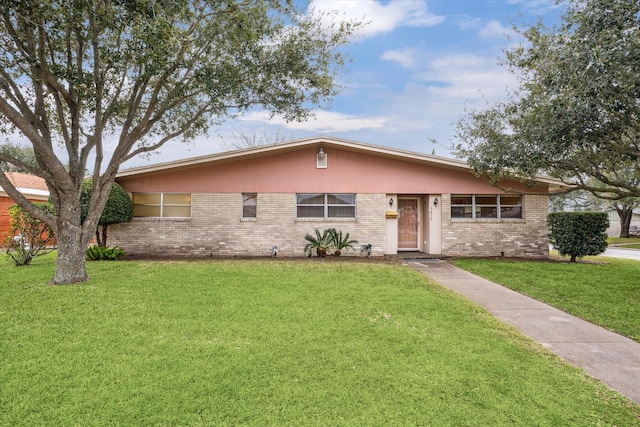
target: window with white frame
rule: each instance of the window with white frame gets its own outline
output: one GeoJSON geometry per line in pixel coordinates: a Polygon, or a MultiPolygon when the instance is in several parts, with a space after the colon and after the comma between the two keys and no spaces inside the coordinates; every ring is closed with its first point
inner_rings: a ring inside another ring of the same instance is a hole
{"type": "Polygon", "coordinates": [[[243,203],[242,206],[242,218],[257,218],[257,193],[243,193],[242,196],[243,203]]]}
{"type": "Polygon", "coordinates": [[[356,194],[332,194],[310,193],[297,194],[297,218],[356,218],[356,194]]]}
{"type": "Polygon", "coordinates": [[[522,219],[522,195],[465,195],[461,195],[451,195],[451,218],[465,218],[482,219],[486,218],[503,219],[522,219]]]}
{"type": "Polygon", "coordinates": [[[132,193],[133,209],[133,216],[138,217],[182,218],[187,218],[191,217],[191,193],[132,193]]]}

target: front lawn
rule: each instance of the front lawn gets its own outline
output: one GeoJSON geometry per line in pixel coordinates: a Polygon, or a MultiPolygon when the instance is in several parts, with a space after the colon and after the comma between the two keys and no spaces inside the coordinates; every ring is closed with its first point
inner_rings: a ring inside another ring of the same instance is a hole
{"type": "Polygon", "coordinates": [[[576,263],[493,259],[457,259],[454,264],[464,269],[577,316],[619,333],[640,342],[640,261],[595,257],[589,257],[588,261],[576,263]]]}
{"type": "Polygon", "coordinates": [[[640,425],[640,408],[492,318],[483,310],[451,292],[433,284],[413,269],[398,265],[328,261],[220,261],[198,262],[142,261],[89,263],[90,283],[56,287],[46,285],[52,273],[54,257],[37,258],[31,267],[0,267],[0,425],[21,426],[46,425],[234,425],[281,426],[394,425],[541,425],[640,425]]]}

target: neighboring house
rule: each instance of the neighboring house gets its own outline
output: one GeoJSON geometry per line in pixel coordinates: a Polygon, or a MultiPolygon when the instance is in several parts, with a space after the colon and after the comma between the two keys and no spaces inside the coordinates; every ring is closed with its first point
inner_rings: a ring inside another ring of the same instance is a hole
{"type": "MultiPolygon", "coordinates": [[[[610,210],[612,211],[608,211],[609,221],[610,225],[606,231],[608,236],[613,237],[619,237],[621,229],[621,225],[620,218],[618,214],[615,210],[610,210]]],[[[640,212],[634,211],[630,224],[630,232],[637,232],[640,227],[640,212]]]]}
{"type": "MultiPolygon", "coordinates": [[[[49,191],[43,178],[23,173],[11,172],[6,173],[8,178],[19,191],[28,199],[34,202],[47,202],[49,195],[49,191]]],[[[3,242],[5,236],[9,234],[11,230],[8,208],[16,203],[7,194],[1,186],[0,188],[0,242],[3,242]]]]}
{"type": "MultiPolygon", "coordinates": [[[[133,196],[134,216],[133,222],[110,226],[110,244],[124,247],[129,254],[209,256],[265,256],[276,245],[280,256],[302,256],[306,233],[333,227],[348,233],[361,244],[371,244],[374,256],[410,251],[449,256],[489,256],[548,257],[549,245],[547,233],[548,193],[561,189],[562,183],[542,177],[535,189],[516,182],[502,182],[500,188],[510,188],[509,194],[476,177],[464,162],[434,156],[326,137],[316,137],[119,171],[116,181],[133,196]]],[[[344,254],[360,254],[357,250],[344,254]]]]}

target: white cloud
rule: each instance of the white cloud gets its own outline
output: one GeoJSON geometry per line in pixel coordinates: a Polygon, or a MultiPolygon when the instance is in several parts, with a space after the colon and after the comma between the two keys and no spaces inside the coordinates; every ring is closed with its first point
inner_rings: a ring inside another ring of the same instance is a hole
{"type": "Polygon", "coordinates": [[[386,51],[382,54],[381,59],[391,61],[397,62],[405,68],[414,68],[416,64],[416,49],[406,48],[402,50],[394,50],[386,51]]]}
{"type": "Polygon", "coordinates": [[[368,129],[375,129],[383,127],[388,119],[379,117],[357,117],[357,116],[327,111],[315,111],[315,117],[303,122],[287,122],[283,119],[279,117],[270,118],[269,113],[265,111],[256,111],[240,116],[237,120],[248,121],[261,122],[279,126],[293,130],[301,130],[320,133],[357,131],[368,129]]]}
{"type": "Polygon", "coordinates": [[[481,66],[488,61],[485,57],[472,54],[453,54],[439,57],[430,63],[430,68],[438,72],[442,70],[447,70],[448,73],[461,69],[474,68],[481,66]]]}
{"type": "Polygon", "coordinates": [[[463,98],[469,100],[482,98],[484,96],[494,99],[504,97],[507,87],[516,87],[518,81],[507,69],[497,64],[497,58],[485,57],[472,54],[459,54],[444,56],[432,61],[427,72],[421,76],[426,81],[436,81],[445,83],[431,89],[441,98],[450,98],[459,100],[463,98]]]}
{"type": "Polygon", "coordinates": [[[474,18],[465,16],[465,17],[460,18],[458,21],[458,27],[463,30],[471,29],[475,29],[480,27],[483,21],[479,18],[474,18]]]}
{"type": "Polygon", "coordinates": [[[519,35],[511,28],[503,26],[499,21],[493,20],[479,30],[479,35],[484,38],[493,37],[503,37],[507,36],[512,37],[519,35]]]}
{"type": "Polygon", "coordinates": [[[388,118],[384,127],[377,132],[380,136],[372,136],[381,139],[378,143],[404,146],[404,144],[417,144],[410,148],[426,152],[431,150],[430,139],[434,138],[443,145],[437,148],[439,155],[449,155],[446,149],[455,139],[455,124],[465,113],[465,109],[486,109],[487,103],[505,98],[507,94],[506,87],[515,87],[517,80],[505,69],[498,65],[496,57],[488,57],[470,54],[450,54],[441,56],[427,63],[423,72],[414,76],[400,92],[388,93],[380,115],[388,118]],[[390,135],[394,135],[392,140],[385,140],[390,135]]]}
{"type": "Polygon", "coordinates": [[[401,26],[423,27],[436,25],[444,21],[445,17],[436,15],[429,12],[425,1],[415,0],[395,0],[383,5],[380,1],[370,0],[348,1],[342,0],[312,0],[308,8],[324,12],[336,11],[347,20],[354,20],[363,21],[368,24],[362,28],[360,35],[368,37],[390,32],[401,26]]]}

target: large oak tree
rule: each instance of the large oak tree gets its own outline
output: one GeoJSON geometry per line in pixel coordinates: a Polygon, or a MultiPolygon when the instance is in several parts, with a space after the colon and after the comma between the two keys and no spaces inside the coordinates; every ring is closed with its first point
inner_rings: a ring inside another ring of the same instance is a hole
{"type": "Polygon", "coordinates": [[[571,0],[565,3],[566,9],[561,26],[548,29],[540,23],[520,32],[527,40],[522,45],[507,52],[505,63],[520,80],[520,86],[507,101],[497,103],[484,110],[471,112],[459,122],[457,154],[466,158],[475,170],[497,182],[504,177],[514,177],[525,181],[533,179],[536,174],[545,173],[604,198],[617,199],[640,196],[640,170],[638,163],[640,152],[640,2],[625,0],[571,0]]]}
{"type": "Polygon", "coordinates": [[[96,227],[118,169],[122,163],[140,154],[153,152],[170,140],[191,140],[223,120],[258,105],[289,120],[303,120],[310,116],[312,109],[326,104],[338,91],[337,78],[345,59],[339,48],[347,43],[360,23],[330,21],[315,13],[303,13],[287,0],[0,0],[0,127],[11,135],[20,134],[32,144],[37,161],[36,167],[0,149],[0,162],[6,162],[46,179],[56,214],[43,213],[26,200],[0,172],[0,184],[21,207],[50,226],[55,232],[58,244],[58,256],[52,284],[86,282],[85,251],[96,227]],[[88,212],[83,222],[80,195],[87,170],[94,183],[88,212]]]}

